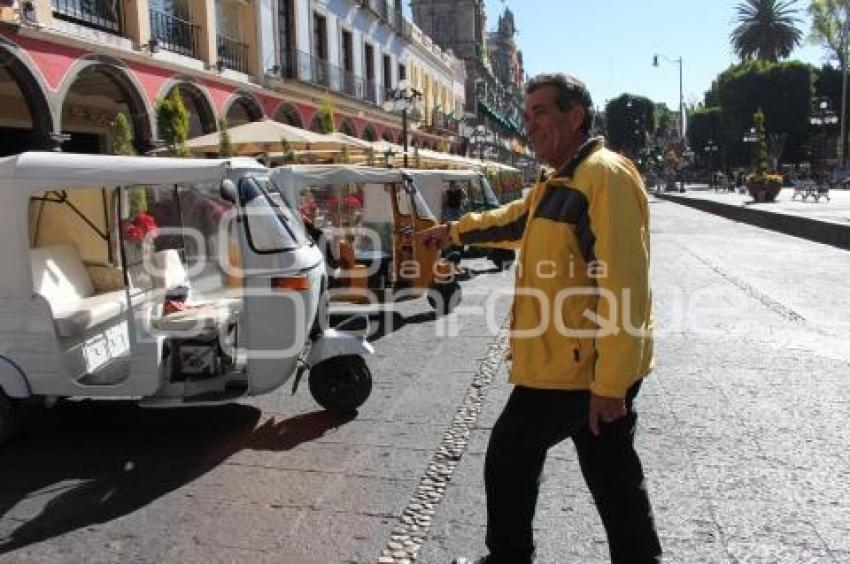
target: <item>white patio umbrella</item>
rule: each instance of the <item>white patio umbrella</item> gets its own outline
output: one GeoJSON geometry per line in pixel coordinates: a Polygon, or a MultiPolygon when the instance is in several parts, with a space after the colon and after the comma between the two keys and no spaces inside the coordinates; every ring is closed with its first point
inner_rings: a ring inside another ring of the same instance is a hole
{"type": "MultiPolygon", "coordinates": [[[[282,140],[287,140],[292,150],[312,149],[317,150],[340,150],[343,146],[356,147],[353,143],[333,136],[316,133],[293,126],[268,119],[264,119],[228,128],[228,132],[233,150],[235,154],[252,154],[267,153],[271,151],[280,150],[282,140]]],[[[220,143],[220,132],[215,132],[191,139],[187,142],[187,146],[192,152],[201,153],[218,153],[220,143]]]]}
{"type": "Polygon", "coordinates": [[[340,141],[341,142],[348,145],[367,150],[373,146],[372,142],[362,139],[357,138],[340,132],[335,132],[329,135],[329,136],[340,141]]]}

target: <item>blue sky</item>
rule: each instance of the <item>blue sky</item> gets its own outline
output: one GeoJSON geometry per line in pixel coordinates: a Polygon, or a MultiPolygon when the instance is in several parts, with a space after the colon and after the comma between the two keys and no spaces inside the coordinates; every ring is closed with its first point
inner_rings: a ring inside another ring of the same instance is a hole
{"type": "MultiPolygon", "coordinates": [[[[506,5],[514,12],[519,33],[517,40],[524,53],[526,69],[530,75],[546,71],[563,71],[574,75],[587,82],[596,105],[604,106],[605,101],[626,91],[645,96],[674,108],[678,106],[678,65],[665,63],[657,69],[652,66],[652,55],[657,52],[672,58],[684,57],[684,95],[686,103],[701,101],[704,93],[717,75],[735,61],[728,39],[734,24],[736,0],[525,0],[487,0],[488,29],[493,29],[506,5]]],[[[826,53],[819,47],[806,44],[791,56],[821,67],[826,53]]],[[[805,12],[808,0],[799,0],[800,14],[804,21],[801,27],[808,36],[809,21],[805,12]]]]}

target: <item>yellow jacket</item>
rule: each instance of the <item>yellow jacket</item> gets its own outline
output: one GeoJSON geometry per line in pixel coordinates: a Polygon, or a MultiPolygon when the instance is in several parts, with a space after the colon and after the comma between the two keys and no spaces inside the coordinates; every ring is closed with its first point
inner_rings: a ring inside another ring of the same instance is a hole
{"type": "Polygon", "coordinates": [[[488,245],[518,249],[515,295],[511,313],[512,383],[533,388],[570,390],[587,389],[600,396],[623,397],[630,386],[650,371],[653,358],[651,291],[649,285],[649,212],[646,194],[639,174],[630,161],[604,147],[603,140],[591,138],[560,173],[550,180],[540,182],[523,198],[491,211],[467,214],[449,227],[454,244],[488,245]]]}

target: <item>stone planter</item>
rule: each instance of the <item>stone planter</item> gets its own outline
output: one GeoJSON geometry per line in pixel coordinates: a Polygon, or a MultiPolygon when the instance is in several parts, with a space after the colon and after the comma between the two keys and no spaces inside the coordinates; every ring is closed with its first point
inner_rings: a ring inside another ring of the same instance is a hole
{"type": "Polygon", "coordinates": [[[747,187],[750,195],[755,203],[770,202],[774,202],[781,190],[781,184],[775,183],[749,183],[747,187]]]}

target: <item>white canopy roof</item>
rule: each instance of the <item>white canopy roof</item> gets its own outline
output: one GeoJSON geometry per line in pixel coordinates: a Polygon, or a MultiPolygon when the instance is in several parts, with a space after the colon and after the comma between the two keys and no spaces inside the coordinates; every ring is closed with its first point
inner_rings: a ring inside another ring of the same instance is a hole
{"type": "Polygon", "coordinates": [[[408,169],[404,171],[415,178],[435,178],[446,181],[455,180],[471,180],[480,177],[482,173],[478,170],[460,169],[430,169],[426,170],[408,169]]]}
{"type": "Polygon", "coordinates": [[[12,157],[0,158],[0,199],[5,200],[4,194],[10,190],[31,192],[58,189],[90,188],[97,186],[112,186],[132,184],[169,184],[195,182],[214,182],[223,180],[230,166],[226,160],[140,157],[130,156],[113,156],[48,152],[27,152],[12,157]]]}
{"type": "MultiPolygon", "coordinates": [[[[349,183],[354,183],[373,188],[370,193],[375,193],[374,188],[389,183],[398,183],[403,181],[405,172],[401,169],[385,169],[354,165],[291,165],[275,168],[271,175],[272,181],[290,203],[297,205],[300,200],[302,189],[313,186],[339,185],[349,183]]],[[[389,199],[381,191],[381,197],[375,198],[367,196],[365,204],[365,216],[367,221],[390,221],[389,199]]],[[[413,196],[419,216],[425,218],[434,216],[420,193],[416,192],[413,196]]]]}
{"type": "MultiPolygon", "coordinates": [[[[0,253],[7,266],[0,275],[0,296],[30,295],[33,290],[29,263],[28,202],[34,192],[109,187],[140,184],[217,183],[226,177],[231,164],[223,160],[162,158],[78,154],[51,152],[30,152],[0,159],[0,208],[4,216],[0,224],[0,253]]],[[[239,165],[250,165],[246,162],[239,165]]]]}
{"type": "Polygon", "coordinates": [[[298,189],[311,186],[326,185],[335,185],[348,183],[371,184],[381,184],[402,181],[401,169],[384,169],[355,165],[289,165],[274,169],[271,176],[273,181],[277,186],[298,189]]]}

